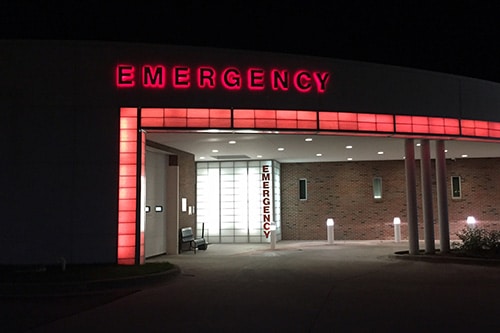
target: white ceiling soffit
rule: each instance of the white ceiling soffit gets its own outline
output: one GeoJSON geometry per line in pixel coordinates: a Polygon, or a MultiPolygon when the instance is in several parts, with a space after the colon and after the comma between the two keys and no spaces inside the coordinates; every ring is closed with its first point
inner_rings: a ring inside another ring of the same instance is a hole
{"type": "MultiPolygon", "coordinates": [[[[292,134],[224,133],[153,132],[147,132],[147,140],[194,154],[196,161],[204,161],[254,159],[271,159],[283,163],[359,161],[404,160],[404,145],[405,139],[388,137],[292,134]]],[[[471,158],[500,157],[500,142],[475,142],[469,141],[447,140],[445,146],[447,150],[446,157],[452,159],[471,158]]],[[[419,139],[415,139],[415,158],[420,158],[419,139]]],[[[431,139],[431,157],[434,157],[435,148],[434,141],[431,139]]]]}

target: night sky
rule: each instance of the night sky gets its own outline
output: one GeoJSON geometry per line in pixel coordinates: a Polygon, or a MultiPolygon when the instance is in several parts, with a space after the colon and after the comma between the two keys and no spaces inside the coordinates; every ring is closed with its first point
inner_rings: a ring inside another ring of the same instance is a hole
{"type": "Polygon", "coordinates": [[[229,1],[225,4],[213,1],[118,1],[7,1],[0,3],[1,26],[0,39],[51,39],[116,41],[186,45],[291,53],[370,62],[417,68],[473,77],[500,82],[500,1],[438,1],[361,1],[355,0],[333,1],[283,1],[249,2],[229,1]]]}

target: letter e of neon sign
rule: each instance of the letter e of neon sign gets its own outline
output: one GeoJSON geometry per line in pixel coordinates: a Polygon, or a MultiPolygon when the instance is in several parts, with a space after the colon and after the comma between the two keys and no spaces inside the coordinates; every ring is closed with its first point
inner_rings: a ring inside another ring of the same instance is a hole
{"type": "Polygon", "coordinates": [[[118,65],[116,69],[116,86],[119,87],[123,88],[130,87],[134,87],[135,85],[135,66],[129,65],[118,65]]]}
{"type": "Polygon", "coordinates": [[[248,88],[251,90],[263,90],[264,88],[264,72],[262,69],[252,68],[250,70],[249,68],[247,75],[248,75],[247,80],[248,78],[248,88]]]}

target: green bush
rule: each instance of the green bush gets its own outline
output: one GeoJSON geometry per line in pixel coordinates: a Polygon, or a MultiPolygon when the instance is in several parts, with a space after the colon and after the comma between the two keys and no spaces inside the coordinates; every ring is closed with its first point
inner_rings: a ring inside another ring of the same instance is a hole
{"type": "Polygon", "coordinates": [[[458,249],[467,252],[471,252],[475,253],[480,252],[492,252],[497,254],[500,253],[500,231],[489,231],[485,229],[476,227],[467,227],[456,234],[461,241],[461,243],[454,244],[458,249]]]}

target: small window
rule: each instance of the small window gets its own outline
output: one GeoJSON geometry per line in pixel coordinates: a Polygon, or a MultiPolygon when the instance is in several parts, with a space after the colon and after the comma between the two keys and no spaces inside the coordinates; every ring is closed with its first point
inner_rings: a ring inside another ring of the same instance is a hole
{"type": "Polygon", "coordinates": [[[382,178],[380,177],[374,177],[373,180],[373,197],[375,200],[379,200],[382,199],[382,178]]]}
{"type": "Polygon", "coordinates": [[[452,176],[451,179],[451,191],[452,199],[461,199],[461,177],[459,176],[452,176]]]}
{"type": "Polygon", "coordinates": [[[307,200],[307,179],[299,179],[299,199],[302,200],[307,200]]]}

